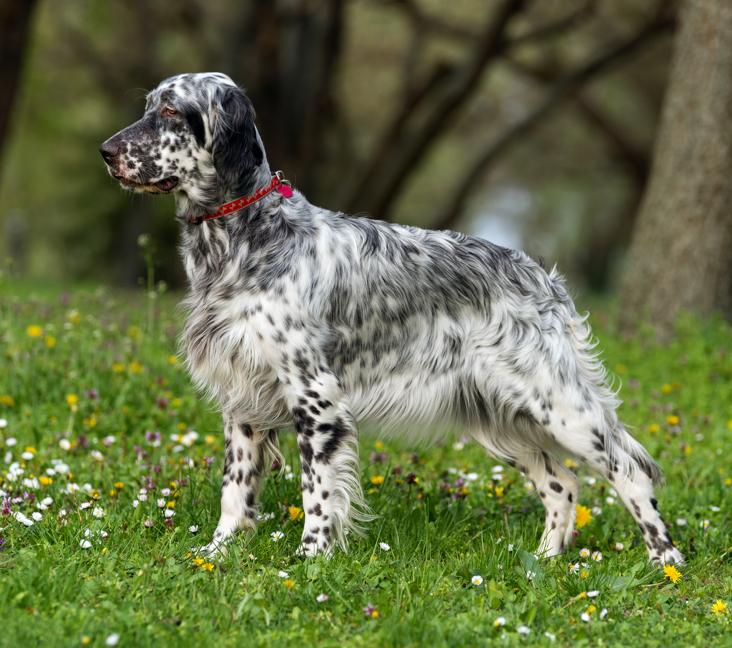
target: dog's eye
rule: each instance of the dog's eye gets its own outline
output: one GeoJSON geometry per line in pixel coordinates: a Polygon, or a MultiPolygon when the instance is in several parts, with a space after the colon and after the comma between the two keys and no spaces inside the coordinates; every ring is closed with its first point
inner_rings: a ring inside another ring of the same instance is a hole
{"type": "Polygon", "coordinates": [[[162,115],[166,117],[170,117],[174,116],[178,114],[177,110],[170,106],[165,106],[162,110],[162,115]]]}

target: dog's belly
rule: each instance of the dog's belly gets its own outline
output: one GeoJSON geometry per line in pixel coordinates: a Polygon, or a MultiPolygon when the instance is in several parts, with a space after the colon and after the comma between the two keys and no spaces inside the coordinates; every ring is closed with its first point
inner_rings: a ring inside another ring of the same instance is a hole
{"type": "Polygon", "coordinates": [[[217,402],[225,414],[259,429],[278,427],[288,424],[287,410],[276,374],[270,363],[266,362],[262,352],[262,345],[254,325],[245,319],[227,317],[226,313],[221,311],[215,313],[209,308],[203,307],[192,311],[183,333],[183,342],[188,368],[195,384],[217,402]]]}

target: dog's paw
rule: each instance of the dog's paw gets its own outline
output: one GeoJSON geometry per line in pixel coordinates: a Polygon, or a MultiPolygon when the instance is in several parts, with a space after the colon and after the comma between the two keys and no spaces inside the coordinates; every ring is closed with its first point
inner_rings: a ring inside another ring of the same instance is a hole
{"type": "Polygon", "coordinates": [[[684,565],[684,558],[680,551],[672,546],[663,550],[661,553],[652,555],[651,558],[654,563],[659,566],[670,565],[684,565]]]}
{"type": "Polygon", "coordinates": [[[192,553],[198,556],[210,559],[211,560],[221,560],[227,555],[227,542],[223,540],[213,540],[204,546],[191,548],[192,553]]]}

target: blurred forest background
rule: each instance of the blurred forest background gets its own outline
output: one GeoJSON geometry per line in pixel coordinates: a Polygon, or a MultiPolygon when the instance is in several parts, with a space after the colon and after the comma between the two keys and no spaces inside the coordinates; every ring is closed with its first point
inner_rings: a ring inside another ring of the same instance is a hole
{"type": "Polygon", "coordinates": [[[272,167],[282,169],[313,202],[329,208],[433,228],[459,229],[526,251],[550,265],[557,262],[576,288],[597,292],[621,290],[627,326],[633,327],[642,312],[660,322],[683,310],[732,312],[732,3],[726,0],[179,0],[171,3],[158,0],[0,0],[0,246],[14,276],[134,284],[144,272],[136,244],[139,234],[149,232],[156,243],[156,273],[174,287],[182,284],[172,199],[135,196],[122,192],[106,173],[97,148],[103,140],[142,115],[144,93],[167,76],[186,71],[222,70],[248,90],[272,167]]]}

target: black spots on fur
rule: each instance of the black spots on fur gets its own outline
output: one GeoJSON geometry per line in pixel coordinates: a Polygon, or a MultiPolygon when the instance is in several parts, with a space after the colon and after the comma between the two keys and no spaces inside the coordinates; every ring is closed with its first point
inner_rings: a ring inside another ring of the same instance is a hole
{"type": "Polygon", "coordinates": [[[241,432],[246,438],[251,439],[253,438],[253,431],[251,426],[247,424],[242,424],[239,426],[241,432]]]}
{"type": "Polygon", "coordinates": [[[317,542],[317,538],[315,536],[308,534],[303,537],[301,542],[303,543],[301,544],[313,544],[317,542]]]}
{"type": "Polygon", "coordinates": [[[318,501],[313,508],[313,513],[317,516],[321,516],[322,514],[322,508],[320,503],[318,501]]]}
{"type": "Polygon", "coordinates": [[[342,441],[349,433],[349,429],[343,419],[339,417],[335,419],[330,431],[327,435],[322,447],[322,451],[316,456],[317,460],[323,463],[328,463],[333,455],[341,445],[342,441]]]}
{"type": "Polygon", "coordinates": [[[560,483],[555,481],[551,481],[549,484],[549,487],[556,492],[559,493],[563,492],[563,488],[561,484],[560,483]]]}
{"type": "Polygon", "coordinates": [[[650,498],[650,502],[655,511],[658,512],[658,502],[656,498],[650,498]]]}
{"type": "Polygon", "coordinates": [[[303,466],[303,471],[305,471],[305,467],[310,465],[313,460],[314,453],[312,445],[309,440],[305,438],[301,438],[298,443],[301,455],[303,466]]]}
{"type": "Polygon", "coordinates": [[[545,499],[546,497],[546,493],[543,491],[539,491],[539,494],[540,498],[545,499]]]}
{"type": "Polygon", "coordinates": [[[254,506],[255,500],[255,496],[254,492],[250,491],[249,491],[246,496],[245,498],[245,502],[248,507],[250,507],[254,506]]]}
{"type": "Polygon", "coordinates": [[[243,480],[243,472],[241,468],[239,468],[237,473],[236,482],[237,484],[241,484],[243,480]]]}
{"type": "Polygon", "coordinates": [[[605,452],[606,447],[605,440],[605,436],[596,428],[592,428],[591,433],[594,438],[593,445],[594,449],[600,452],[605,452]]]}
{"type": "Polygon", "coordinates": [[[640,508],[637,503],[632,497],[630,501],[633,511],[633,513],[636,519],[639,520],[641,519],[641,512],[640,508]]]}
{"type": "Polygon", "coordinates": [[[569,492],[567,498],[570,503],[574,502],[573,501],[573,496],[572,492],[569,492]]]}
{"type": "Polygon", "coordinates": [[[309,389],[304,392],[306,397],[317,400],[319,398],[319,394],[313,390],[309,389]]]}
{"type": "Polygon", "coordinates": [[[238,462],[242,462],[243,458],[243,448],[241,447],[240,446],[237,450],[237,460],[238,462]]]}
{"type": "Polygon", "coordinates": [[[321,494],[323,500],[325,500],[327,499],[329,495],[329,491],[325,490],[323,490],[321,494]]]}

